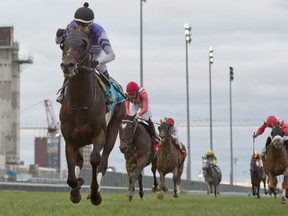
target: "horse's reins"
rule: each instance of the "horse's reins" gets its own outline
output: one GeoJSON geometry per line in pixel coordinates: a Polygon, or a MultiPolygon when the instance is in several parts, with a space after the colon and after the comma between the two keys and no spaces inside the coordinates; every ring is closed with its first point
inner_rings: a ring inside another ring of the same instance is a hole
{"type": "MultiPolygon", "coordinates": [[[[73,71],[75,72],[75,75],[78,74],[79,69],[89,70],[87,71],[91,72],[91,69],[89,67],[82,65],[82,64],[87,57],[89,57],[90,52],[88,49],[88,52],[84,52],[80,57],[79,59],[72,53],[68,51],[68,54],[72,54],[70,55],[73,56],[77,62],[77,63],[74,67],[73,71]]],[[[67,96],[67,101],[69,106],[71,109],[79,111],[88,110],[90,104],[92,104],[92,103],[96,97],[96,88],[92,88],[94,89],[94,97],[92,98],[91,99],[87,106],[79,106],[75,105],[70,102],[68,97],[67,96]]],[[[67,84],[68,86],[68,81],[67,84]]],[[[93,84],[94,86],[94,81],[93,84]]],[[[69,78],[71,78],[70,76],[69,78]]]]}

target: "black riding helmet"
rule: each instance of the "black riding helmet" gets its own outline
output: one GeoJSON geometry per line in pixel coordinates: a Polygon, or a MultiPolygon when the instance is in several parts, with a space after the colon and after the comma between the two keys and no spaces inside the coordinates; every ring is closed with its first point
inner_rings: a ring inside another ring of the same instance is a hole
{"type": "Polygon", "coordinates": [[[74,19],[76,22],[87,23],[92,23],[94,19],[94,15],[93,11],[89,8],[87,7],[89,7],[89,3],[85,2],[83,6],[83,7],[77,9],[74,15],[74,19]]]}

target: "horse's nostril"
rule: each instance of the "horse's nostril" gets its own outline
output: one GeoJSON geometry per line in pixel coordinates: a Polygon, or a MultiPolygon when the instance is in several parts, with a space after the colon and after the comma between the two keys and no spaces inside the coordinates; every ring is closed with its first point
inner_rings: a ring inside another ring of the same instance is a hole
{"type": "Polygon", "coordinates": [[[76,65],[73,63],[69,63],[68,66],[68,68],[72,68],[76,65]]]}
{"type": "Polygon", "coordinates": [[[122,153],[126,152],[127,148],[127,146],[123,147],[120,146],[119,148],[121,153],[122,153]]]}

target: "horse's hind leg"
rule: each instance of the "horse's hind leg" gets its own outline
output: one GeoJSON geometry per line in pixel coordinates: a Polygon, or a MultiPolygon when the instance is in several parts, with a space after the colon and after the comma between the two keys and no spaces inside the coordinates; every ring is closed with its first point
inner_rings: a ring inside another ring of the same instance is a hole
{"type": "Polygon", "coordinates": [[[112,119],[109,123],[108,127],[107,128],[105,144],[103,150],[98,168],[98,173],[102,173],[102,176],[104,176],[106,172],[108,164],[108,161],[110,154],[114,147],[118,133],[119,126],[125,114],[125,104],[124,102],[121,104],[119,104],[115,106],[113,113],[112,119]]]}
{"type": "Polygon", "coordinates": [[[267,194],[266,183],[266,177],[262,180],[263,182],[264,190],[265,194],[267,194]]]}

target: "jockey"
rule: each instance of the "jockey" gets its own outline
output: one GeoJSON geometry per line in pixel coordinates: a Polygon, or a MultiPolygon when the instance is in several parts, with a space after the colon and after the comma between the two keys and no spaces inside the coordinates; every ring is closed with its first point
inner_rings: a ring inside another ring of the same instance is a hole
{"type": "MultiPolygon", "coordinates": [[[[109,40],[103,27],[98,24],[94,22],[94,13],[89,7],[89,5],[86,1],[83,6],[77,9],[74,15],[74,18],[66,28],[67,29],[58,29],[55,40],[57,44],[63,43],[70,31],[77,29],[81,31],[86,34],[91,41],[92,46],[91,48],[93,56],[92,63],[92,67],[103,74],[104,76],[101,77],[104,83],[110,88],[110,77],[107,69],[106,64],[114,60],[115,59],[115,55],[109,40]]],[[[57,102],[63,104],[64,94],[63,96],[64,89],[64,85],[68,78],[65,78],[61,92],[60,96],[57,98],[57,102]]],[[[114,102],[113,101],[110,91],[110,97],[106,100],[106,104],[110,104],[114,102]]]]}
{"type": "Polygon", "coordinates": [[[152,142],[153,144],[157,144],[159,143],[159,139],[156,133],[154,125],[152,121],[152,114],[149,101],[148,95],[146,89],[142,87],[139,87],[137,83],[132,81],[127,84],[126,89],[126,93],[127,99],[125,102],[126,114],[131,115],[135,115],[136,113],[135,119],[141,118],[147,121],[149,125],[149,131],[152,136],[152,142]]]}
{"type": "MultiPolygon", "coordinates": [[[[253,138],[255,138],[263,133],[267,127],[272,128],[277,125],[281,126],[283,130],[285,136],[284,140],[286,141],[284,143],[287,148],[288,146],[288,141],[286,138],[286,137],[288,134],[288,126],[284,121],[273,115],[270,115],[264,122],[264,124],[258,128],[258,130],[253,134],[253,138]]],[[[264,147],[262,151],[262,155],[266,155],[265,154],[268,148],[272,141],[271,136],[269,136],[266,141],[265,147],[264,147]]]]}
{"type": "Polygon", "coordinates": [[[185,153],[185,149],[183,148],[181,143],[178,138],[178,130],[174,123],[174,119],[172,118],[167,118],[166,120],[166,124],[167,123],[171,133],[171,137],[172,137],[174,143],[178,146],[180,150],[183,154],[185,153]]]}
{"type": "Polygon", "coordinates": [[[254,151],[252,155],[252,159],[255,159],[256,161],[257,166],[260,167],[261,165],[261,159],[260,154],[256,151],[254,151]]]}
{"type": "Polygon", "coordinates": [[[213,152],[213,151],[209,149],[205,155],[204,154],[203,159],[206,159],[210,161],[210,163],[211,161],[213,165],[216,165],[218,162],[217,158],[213,152]]]}

